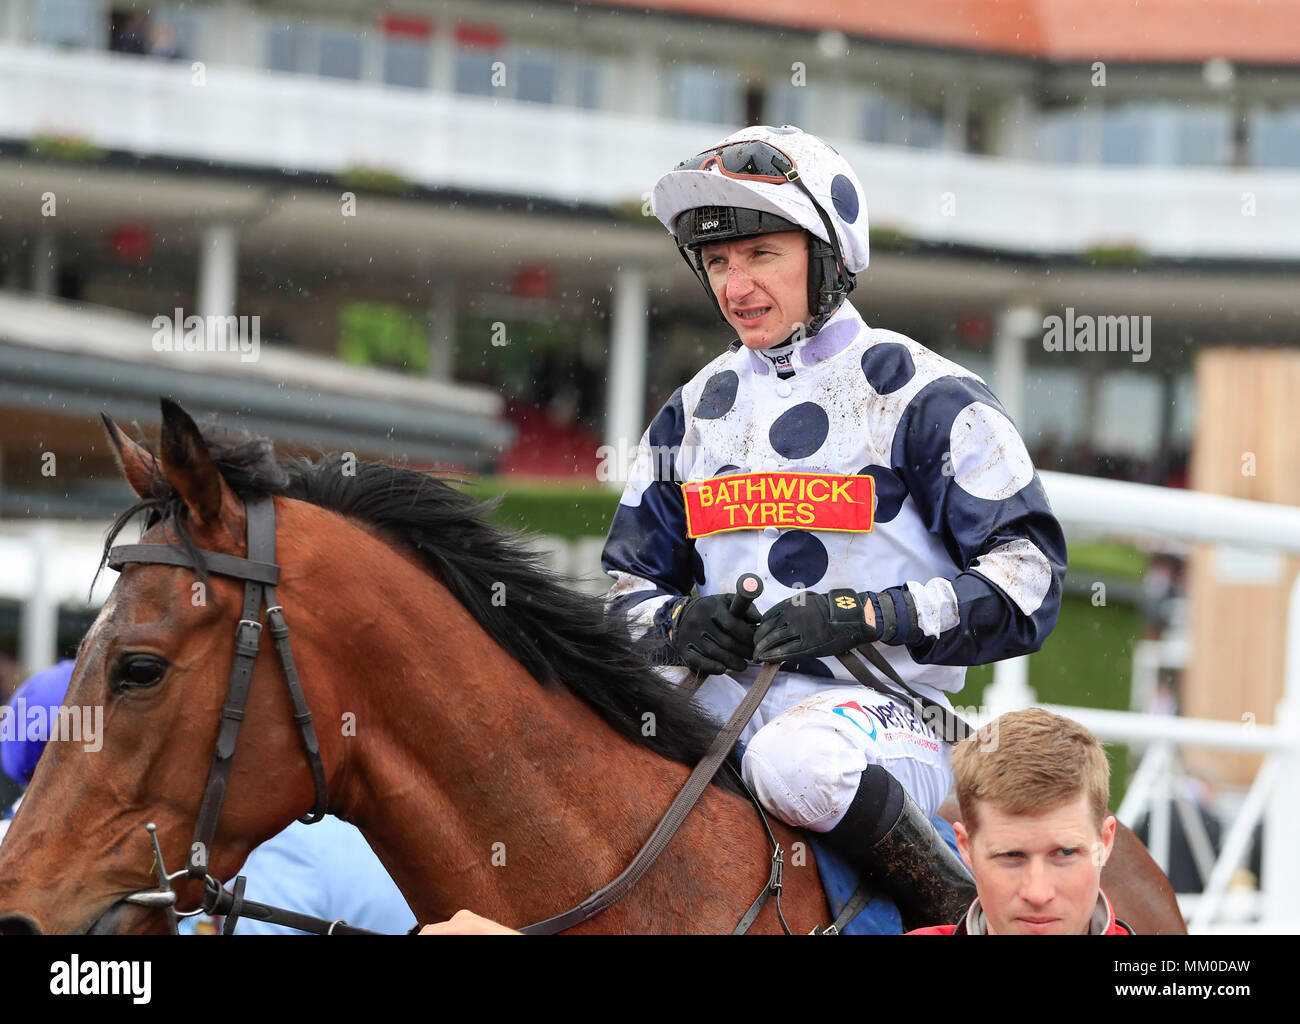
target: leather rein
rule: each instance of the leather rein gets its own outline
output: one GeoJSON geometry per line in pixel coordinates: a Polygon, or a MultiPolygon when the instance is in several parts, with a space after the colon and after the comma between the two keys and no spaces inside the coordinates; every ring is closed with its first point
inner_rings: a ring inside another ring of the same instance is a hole
{"type": "MultiPolygon", "coordinates": [[[[279,581],[274,505],[270,495],[246,499],[247,558],[197,548],[198,566],[186,551],[161,544],[130,544],[111,547],[105,564],[119,572],[127,564],[158,564],[182,567],[241,580],[244,584],[242,611],[236,627],[234,652],[218,736],[186,866],[169,874],[165,867],[154,823],[146,824],[154,851],[158,888],[130,893],[123,901],[166,911],[172,933],[178,933],[178,919],[202,914],[224,915],[223,934],[230,934],[241,916],[320,934],[379,934],[338,920],[331,921],[243,899],[246,877],[238,876],[231,891],[209,873],[211,849],[224,801],[263,629],[262,606],[266,605],[266,621],[284,673],[313,780],[315,799],[312,810],[299,820],[308,825],[322,820],[328,809],[328,790],[319,744],[294,663],[284,611],[276,601],[275,588],[279,581]],[[182,877],[204,880],[202,905],[192,911],[177,911],[173,881],[182,877]]],[[[521,929],[524,934],[555,934],[591,919],[628,893],[654,863],[712,780],[766,694],[780,666],[766,663],[749,691],[695,768],[650,836],[622,874],[572,909],[521,929]]],[[[769,896],[775,894],[778,918],[785,933],[791,934],[780,907],[783,855],[760,804],[731,763],[727,764],[758,811],[773,851],[770,879],[732,933],[741,934],[754,922],[769,896]]],[[[836,934],[870,899],[864,884],[825,933],[836,934]]]]}

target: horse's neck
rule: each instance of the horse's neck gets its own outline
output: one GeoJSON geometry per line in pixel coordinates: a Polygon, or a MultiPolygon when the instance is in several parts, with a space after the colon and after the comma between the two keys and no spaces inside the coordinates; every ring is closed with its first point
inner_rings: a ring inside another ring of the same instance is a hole
{"type": "MultiPolygon", "coordinates": [[[[524,924],[575,904],[622,871],[688,771],[621,737],[564,687],[543,687],[486,636],[459,604],[447,596],[422,635],[439,638],[423,650],[383,648],[380,636],[367,663],[369,706],[358,712],[340,793],[330,795],[333,811],[360,826],[422,922],[440,919],[465,906],[509,923],[524,924]]],[[[410,631],[389,639],[409,641],[410,631]]]]}

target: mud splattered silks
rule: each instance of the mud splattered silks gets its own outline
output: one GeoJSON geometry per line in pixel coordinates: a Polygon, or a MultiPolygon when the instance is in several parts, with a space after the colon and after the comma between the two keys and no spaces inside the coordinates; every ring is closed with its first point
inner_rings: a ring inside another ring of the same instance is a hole
{"type": "MultiPolygon", "coordinates": [[[[665,615],[673,600],[697,587],[701,595],[729,592],[742,572],[756,572],[764,581],[760,612],[806,588],[825,593],[834,588],[874,591],[893,604],[903,627],[893,645],[877,645],[903,680],[942,705],[964,685],[966,667],[1036,651],[1056,623],[1066,562],[1064,537],[1016,428],[982,379],[900,333],[869,327],[847,301],[817,334],[759,353],[735,343],[671,396],[644,434],[607,539],[601,564],[614,581],[607,600],[666,666],[678,662],[667,642],[665,615]],[[861,486],[835,486],[835,477],[871,477],[869,517],[842,504],[862,498],[861,486]]],[[[782,710],[852,678],[834,658],[788,661],[741,742],[782,710]]],[[[755,668],[731,677],[710,677],[699,696],[722,718],[736,707],[755,668]]]]}

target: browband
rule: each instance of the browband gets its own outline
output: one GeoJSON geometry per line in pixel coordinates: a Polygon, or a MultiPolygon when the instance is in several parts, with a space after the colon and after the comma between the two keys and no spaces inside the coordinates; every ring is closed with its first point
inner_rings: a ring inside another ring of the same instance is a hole
{"type": "Polygon", "coordinates": [[[181,549],[157,544],[130,544],[115,546],[110,549],[106,564],[119,572],[124,564],[133,563],[167,564],[193,569],[205,568],[212,573],[273,586],[278,584],[279,568],[277,564],[262,562],[197,548],[200,565],[196,566],[189,553],[181,549]]]}

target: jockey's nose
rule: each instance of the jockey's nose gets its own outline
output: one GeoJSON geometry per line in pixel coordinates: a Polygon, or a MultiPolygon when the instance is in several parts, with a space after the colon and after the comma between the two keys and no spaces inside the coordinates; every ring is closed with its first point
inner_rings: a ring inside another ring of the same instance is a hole
{"type": "Polygon", "coordinates": [[[725,291],[726,296],[729,302],[736,303],[748,296],[754,290],[754,280],[740,267],[732,264],[728,266],[725,291]]]}

